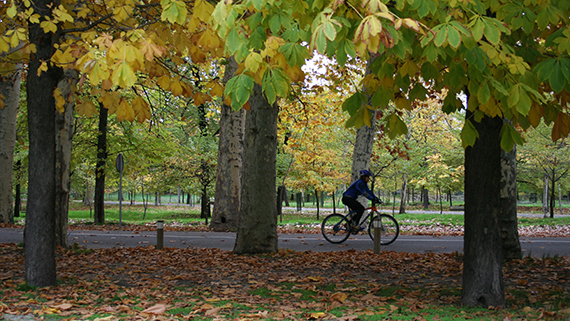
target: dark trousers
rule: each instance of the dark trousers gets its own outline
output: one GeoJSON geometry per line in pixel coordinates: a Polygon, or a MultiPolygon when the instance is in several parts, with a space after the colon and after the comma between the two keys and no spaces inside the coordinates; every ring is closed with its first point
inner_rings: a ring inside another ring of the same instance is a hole
{"type": "Polygon", "coordinates": [[[365,207],[359,202],[355,199],[350,197],[344,196],[343,195],[342,202],[342,203],[348,207],[356,212],[352,218],[352,220],[354,224],[358,224],[362,215],[365,210],[365,207]]]}

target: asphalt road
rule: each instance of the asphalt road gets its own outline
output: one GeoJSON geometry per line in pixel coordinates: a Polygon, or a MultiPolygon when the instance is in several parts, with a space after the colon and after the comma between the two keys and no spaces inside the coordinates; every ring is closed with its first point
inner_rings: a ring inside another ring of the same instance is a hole
{"type": "MultiPolygon", "coordinates": [[[[157,232],[74,230],[68,232],[69,244],[77,243],[87,248],[135,247],[140,246],[155,246],[157,242],[157,232]]],[[[291,249],[298,251],[335,251],[352,250],[361,251],[373,249],[373,241],[365,234],[352,236],[345,242],[341,244],[332,244],[328,242],[319,234],[279,234],[279,248],[291,249]]],[[[400,235],[394,243],[381,247],[381,251],[389,251],[419,253],[442,253],[463,252],[463,237],[444,236],[444,237],[400,235]]],[[[232,250],[235,242],[235,233],[215,232],[180,232],[164,231],[164,247],[187,248],[218,248],[224,250],[232,250]]],[[[570,238],[525,238],[520,239],[524,256],[542,257],[553,256],[570,256],[570,238]]],[[[0,243],[19,243],[23,241],[23,229],[1,228],[0,233],[0,243]]]]}

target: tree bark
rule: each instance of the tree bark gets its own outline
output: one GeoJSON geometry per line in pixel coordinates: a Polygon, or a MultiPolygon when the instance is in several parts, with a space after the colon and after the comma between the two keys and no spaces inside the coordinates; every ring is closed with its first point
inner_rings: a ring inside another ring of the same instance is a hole
{"type": "Polygon", "coordinates": [[[262,93],[261,86],[255,83],[253,92],[249,100],[250,110],[246,113],[243,166],[239,223],[234,250],[235,254],[250,254],[276,252],[278,246],[276,204],[276,162],[277,140],[277,124],[278,108],[276,104],[270,105],[262,93]]]}
{"type": "MultiPolygon", "coordinates": [[[[29,33],[29,42],[36,47],[36,52],[30,57],[27,81],[28,121],[29,131],[29,181],[26,223],[24,236],[25,250],[25,272],[27,284],[33,286],[51,286],[56,284],[55,243],[55,113],[55,100],[53,96],[53,92],[62,76],[61,70],[48,63],[47,71],[37,74],[42,62],[49,62],[54,51],[54,44],[59,43],[59,37],[51,33],[45,33],[39,23],[30,26],[29,33]]],[[[51,20],[51,8],[57,8],[60,1],[44,0],[35,0],[34,5],[35,13],[39,14],[38,21],[51,20]]]]}
{"type": "Polygon", "coordinates": [[[518,229],[517,208],[516,164],[516,145],[511,152],[506,152],[501,149],[501,179],[500,202],[499,221],[503,247],[503,256],[505,260],[522,259],[522,251],[519,239],[518,229]]]}
{"type": "Polygon", "coordinates": [[[399,214],[403,214],[406,212],[407,192],[407,175],[404,174],[403,176],[403,180],[401,190],[401,202],[399,210],[399,214]]]}
{"type": "Polygon", "coordinates": [[[502,268],[502,242],[499,224],[501,162],[500,131],[504,121],[499,117],[492,118],[485,116],[478,122],[474,121],[472,112],[468,111],[466,119],[471,119],[480,136],[472,147],[467,147],[465,151],[465,214],[464,257],[462,303],[469,306],[504,306],[505,302],[502,268]]]}
{"type": "Polygon", "coordinates": [[[106,161],[108,156],[107,147],[107,133],[108,111],[102,104],[100,104],[99,123],[99,128],[97,140],[97,160],[95,173],[96,173],[95,185],[94,208],[94,222],[97,224],[104,224],[105,220],[104,203],[105,199],[105,173],[106,161]]]}
{"type": "MultiPolygon", "coordinates": [[[[214,209],[210,227],[215,230],[220,231],[228,231],[237,229],[239,219],[239,215],[241,187],[241,177],[243,150],[245,111],[241,109],[235,113],[230,106],[223,104],[221,114],[219,139],[218,160],[216,177],[214,209]]],[[[232,57],[226,67],[224,78],[224,82],[229,81],[234,74],[237,67],[237,62],[232,57]]]]}
{"type": "Polygon", "coordinates": [[[422,190],[423,210],[428,210],[429,208],[429,191],[427,188],[423,187],[422,190]]]}
{"type": "Polygon", "coordinates": [[[548,198],[549,189],[548,186],[549,179],[547,174],[544,174],[543,179],[543,198],[542,202],[543,212],[543,217],[545,218],[549,217],[548,198]]]}
{"type": "Polygon", "coordinates": [[[73,116],[75,101],[71,88],[75,87],[77,80],[77,72],[72,70],[66,70],[64,78],[60,81],[58,86],[61,90],[62,96],[66,98],[66,102],[64,112],[60,114],[59,111],[55,111],[56,115],[56,194],[55,205],[56,213],[55,222],[56,246],[68,248],[67,231],[69,202],[70,182],[70,166],[72,147],[72,140],[74,133],[74,116],[73,116]]]}
{"type": "Polygon", "coordinates": [[[14,72],[4,77],[0,77],[0,93],[5,97],[4,102],[5,106],[0,111],[0,223],[14,223],[13,190],[13,174],[14,154],[16,137],[17,121],[17,114],[20,98],[20,88],[22,73],[22,65],[18,64],[14,72]]]}

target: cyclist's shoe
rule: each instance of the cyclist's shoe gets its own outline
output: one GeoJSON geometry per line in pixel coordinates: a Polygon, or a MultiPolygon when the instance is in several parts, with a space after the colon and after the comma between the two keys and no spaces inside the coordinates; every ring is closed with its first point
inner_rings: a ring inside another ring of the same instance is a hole
{"type": "Polygon", "coordinates": [[[360,229],[356,226],[352,226],[351,229],[351,234],[355,235],[359,233],[360,231],[360,229]]]}

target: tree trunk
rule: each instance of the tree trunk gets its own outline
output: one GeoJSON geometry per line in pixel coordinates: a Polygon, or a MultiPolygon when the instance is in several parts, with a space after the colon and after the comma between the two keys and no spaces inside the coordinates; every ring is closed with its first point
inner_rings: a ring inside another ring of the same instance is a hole
{"type": "Polygon", "coordinates": [[[4,108],[0,109],[0,223],[14,223],[13,190],[13,168],[17,121],[17,114],[20,98],[20,88],[22,73],[21,64],[18,64],[14,72],[4,77],[0,77],[0,94],[4,96],[4,108]]]}
{"type": "Polygon", "coordinates": [[[59,83],[58,87],[61,89],[62,95],[66,100],[64,112],[60,114],[59,111],[55,111],[56,115],[56,189],[55,211],[56,209],[55,226],[55,235],[56,246],[60,246],[66,248],[68,247],[67,232],[69,201],[70,183],[70,166],[72,147],[72,140],[74,133],[74,114],[73,116],[75,101],[71,88],[76,86],[77,80],[77,72],[69,70],[65,72],[65,76],[59,83]]]}
{"type": "Polygon", "coordinates": [[[522,259],[522,253],[518,231],[517,206],[516,166],[516,145],[511,152],[506,152],[501,149],[501,180],[500,201],[499,222],[501,231],[503,254],[504,260],[522,259]]]}
{"type": "Polygon", "coordinates": [[[318,195],[318,191],[316,190],[315,190],[316,206],[317,206],[316,219],[319,220],[320,218],[319,219],[320,213],[320,209],[319,202],[320,200],[318,195]]]}
{"type": "MultiPolygon", "coordinates": [[[[225,231],[234,230],[238,227],[238,216],[240,205],[242,160],[243,156],[243,149],[245,110],[241,109],[237,112],[232,110],[231,106],[223,104],[221,113],[219,138],[218,161],[216,177],[214,208],[210,227],[215,230],[225,231]]],[[[224,82],[229,81],[234,74],[237,68],[237,64],[233,56],[226,66],[226,70],[224,76],[224,82]]]]}
{"type": "Polygon", "coordinates": [[[100,105],[99,122],[97,142],[97,160],[95,173],[96,173],[95,185],[94,208],[94,222],[97,224],[104,224],[105,220],[105,209],[104,205],[105,197],[105,173],[106,161],[108,156],[107,147],[107,132],[108,110],[101,103],[100,105]]]}
{"type": "Polygon", "coordinates": [[[423,186],[422,191],[423,209],[426,210],[430,209],[429,208],[429,190],[423,186]]]}
{"type": "Polygon", "coordinates": [[[548,175],[546,174],[544,174],[543,179],[543,198],[542,202],[543,210],[543,214],[544,218],[545,218],[549,217],[548,198],[548,181],[549,183],[548,175]]]}
{"type": "MultiPolygon", "coordinates": [[[[45,33],[39,24],[32,24],[29,30],[29,41],[36,49],[35,53],[30,56],[27,89],[29,140],[29,181],[26,222],[24,237],[25,249],[25,269],[26,281],[28,285],[41,287],[56,285],[55,242],[55,114],[55,100],[53,96],[53,92],[62,76],[61,70],[48,63],[48,70],[37,74],[42,62],[50,61],[54,50],[54,44],[58,42],[58,37],[52,33],[45,33]]],[[[38,21],[51,20],[51,8],[57,8],[60,1],[44,0],[35,0],[34,5],[34,12],[39,15],[38,21]]]]}
{"type": "Polygon", "coordinates": [[[499,117],[492,118],[484,116],[480,123],[473,121],[473,115],[469,110],[465,119],[471,119],[480,136],[472,147],[467,147],[465,151],[465,214],[464,257],[462,303],[469,306],[504,306],[505,302],[502,268],[502,244],[499,223],[501,162],[500,132],[503,122],[499,117]]]}
{"type": "Polygon", "coordinates": [[[205,225],[208,225],[208,220],[210,216],[210,200],[208,196],[207,190],[207,186],[204,186],[202,190],[201,201],[201,218],[205,219],[205,225]]]}
{"type": "Polygon", "coordinates": [[[255,83],[252,95],[249,100],[250,109],[246,114],[241,197],[239,217],[239,226],[237,230],[236,242],[233,252],[239,254],[247,254],[276,252],[278,246],[276,206],[276,162],[277,140],[277,124],[278,108],[276,104],[270,105],[264,96],[259,85],[255,83]]]}
{"type": "Polygon", "coordinates": [[[555,170],[553,167],[552,172],[551,186],[550,195],[550,203],[549,208],[550,218],[554,218],[554,214],[555,202],[556,198],[555,195],[555,191],[556,175],[555,170]]]}
{"type": "Polygon", "coordinates": [[[405,173],[403,176],[403,180],[401,190],[401,201],[399,210],[399,214],[402,214],[406,212],[407,192],[407,176],[405,173]]]}

